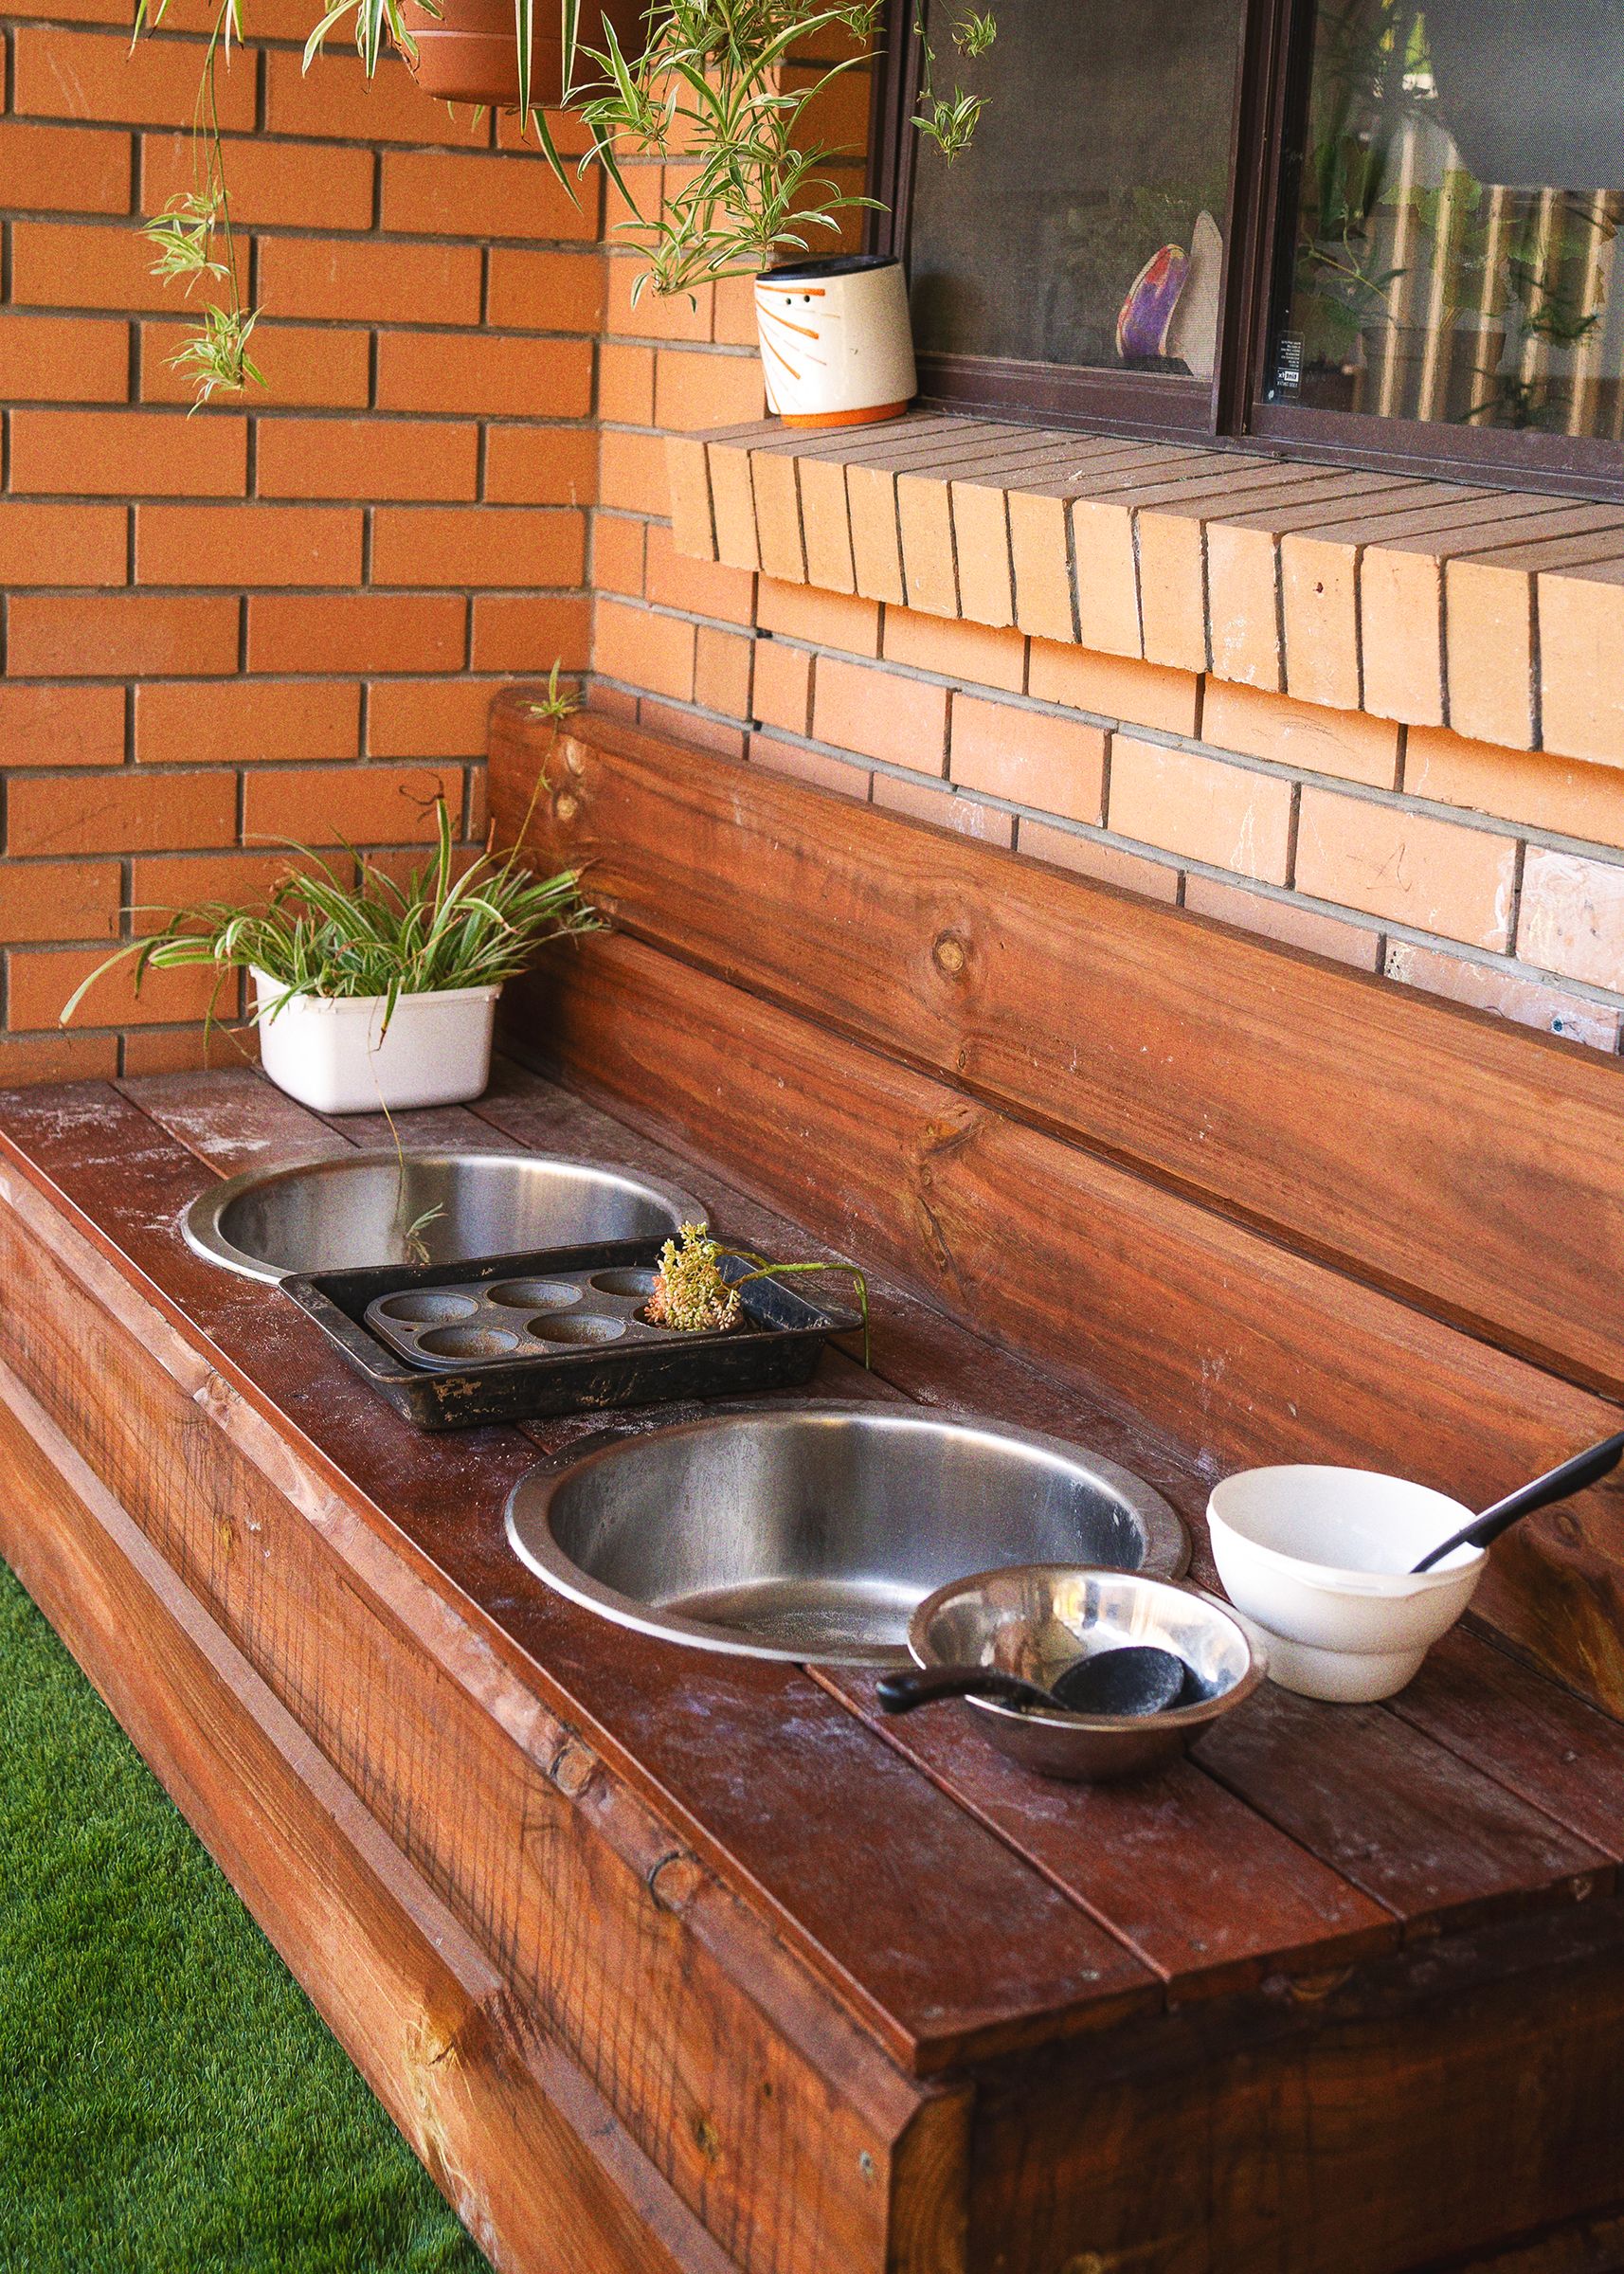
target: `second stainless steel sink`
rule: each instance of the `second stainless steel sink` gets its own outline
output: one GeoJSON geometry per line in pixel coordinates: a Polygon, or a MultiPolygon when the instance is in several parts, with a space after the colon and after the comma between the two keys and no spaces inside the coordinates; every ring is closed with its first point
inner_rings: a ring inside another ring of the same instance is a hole
{"type": "Polygon", "coordinates": [[[519,1557],[563,1595],[623,1625],[675,1641],[766,1658],[867,1664],[899,1663],[911,1609],[939,1585],[982,1570],[1031,1562],[1078,1563],[1178,1578],[1188,1564],[1188,1538],[1175,1510],[1145,1482],[1082,1449],[1036,1433],[902,1405],[763,1402],[646,1432],[579,1444],[526,1473],[508,1501],[508,1537],[519,1557]]]}
{"type": "Polygon", "coordinates": [[[405,1261],[442,1263],[602,1241],[666,1236],[683,1222],[706,1220],[705,1203],[679,1189],[623,1169],[552,1156],[492,1151],[378,1150],[288,1164],[238,1176],[200,1194],[182,1219],[186,1239],[196,1252],[240,1273],[270,1283],[296,1272],[332,1272],[405,1261]]]}

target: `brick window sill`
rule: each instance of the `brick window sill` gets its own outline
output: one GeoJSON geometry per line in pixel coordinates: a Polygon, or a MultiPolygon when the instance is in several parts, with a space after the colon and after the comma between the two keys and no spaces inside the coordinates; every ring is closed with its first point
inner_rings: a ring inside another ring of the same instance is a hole
{"type": "Polygon", "coordinates": [[[676,550],[776,578],[1192,671],[1333,708],[1604,765],[1624,766],[1624,507],[1477,489],[1386,474],[1347,472],[1274,458],[1041,431],[957,416],[920,413],[867,430],[789,432],[775,421],[666,439],[676,550]]]}

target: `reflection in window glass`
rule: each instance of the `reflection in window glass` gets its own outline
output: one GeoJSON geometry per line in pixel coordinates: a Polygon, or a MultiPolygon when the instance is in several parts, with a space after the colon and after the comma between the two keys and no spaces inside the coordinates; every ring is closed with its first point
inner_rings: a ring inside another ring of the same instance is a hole
{"type": "MultiPolygon", "coordinates": [[[[1170,9],[1164,0],[987,0],[998,19],[998,42],[975,72],[987,99],[969,150],[949,167],[927,145],[916,155],[909,255],[916,335],[921,350],[1057,365],[1211,375],[1216,343],[1222,225],[1226,208],[1239,0],[1209,0],[1170,9]]],[[[965,11],[938,0],[928,20],[940,81],[952,80],[951,23],[965,11]]]]}
{"type": "Polygon", "coordinates": [[[1268,399],[1371,415],[1604,438],[1624,432],[1624,289],[1615,289],[1617,232],[1624,210],[1624,0],[1322,0],[1317,15],[1290,287],[1271,348],[1268,399]]]}

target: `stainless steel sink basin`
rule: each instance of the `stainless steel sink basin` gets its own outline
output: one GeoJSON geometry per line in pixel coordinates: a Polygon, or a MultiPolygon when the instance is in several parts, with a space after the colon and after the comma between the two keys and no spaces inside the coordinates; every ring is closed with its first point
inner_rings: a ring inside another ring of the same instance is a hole
{"type": "Polygon", "coordinates": [[[1176,1511],[1150,1487],[1110,1463],[1060,1440],[983,1420],[898,1405],[760,1402],[646,1433],[585,1440],[530,1471],[510,1495],[508,1537],[519,1557],[560,1593],[623,1625],[676,1641],[756,1657],[858,1664],[906,1663],[906,1629],[914,1605],[951,1579],[1028,1561],[1090,1564],[1176,1579],[1188,1565],[1189,1541],[1176,1511]]]}
{"type": "Polygon", "coordinates": [[[185,1236],[196,1253],[247,1276],[272,1283],[294,1272],[335,1271],[408,1260],[438,1263],[612,1239],[665,1236],[686,1220],[706,1220],[705,1205],[689,1194],[640,1175],[557,1157],[499,1152],[422,1151],[398,1157],[392,1149],[316,1160],[241,1175],[201,1193],[182,1220],[185,1236]]]}

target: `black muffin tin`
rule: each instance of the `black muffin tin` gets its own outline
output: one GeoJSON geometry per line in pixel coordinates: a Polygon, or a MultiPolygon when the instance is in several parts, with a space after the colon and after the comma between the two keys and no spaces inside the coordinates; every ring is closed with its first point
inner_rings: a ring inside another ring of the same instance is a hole
{"type": "MultiPolygon", "coordinates": [[[[658,1236],[424,1267],[396,1265],[285,1278],[281,1289],[317,1323],[355,1370],[418,1427],[439,1430],[799,1386],[812,1378],[828,1336],[858,1328],[857,1313],[811,1300],[790,1285],[762,1276],[740,1290],[746,1323],[728,1333],[682,1333],[651,1326],[641,1318],[664,1239],[658,1236]]],[[[722,1271],[736,1281],[752,1267],[726,1257],[722,1271]]]]}

